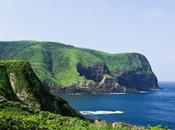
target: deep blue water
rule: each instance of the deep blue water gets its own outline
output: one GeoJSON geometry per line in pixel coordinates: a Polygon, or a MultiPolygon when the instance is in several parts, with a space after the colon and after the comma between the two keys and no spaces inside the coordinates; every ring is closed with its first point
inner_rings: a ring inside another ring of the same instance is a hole
{"type": "Polygon", "coordinates": [[[95,119],[97,118],[106,120],[110,122],[123,122],[142,126],[161,124],[164,126],[168,126],[173,129],[175,129],[175,83],[160,83],[161,90],[151,91],[153,92],[148,92],[124,94],[95,94],[73,95],[62,95],[76,110],[80,111],[84,111],[86,117],[95,119]],[[119,113],[122,112],[124,113],[119,113]]]}

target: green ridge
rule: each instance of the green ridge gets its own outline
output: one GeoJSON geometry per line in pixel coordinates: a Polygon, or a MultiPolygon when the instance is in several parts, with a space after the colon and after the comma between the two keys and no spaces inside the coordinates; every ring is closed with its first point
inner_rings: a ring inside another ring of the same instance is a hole
{"type": "Polygon", "coordinates": [[[77,64],[80,63],[86,66],[91,66],[102,63],[106,64],[110,71],[111,75],[118,75],[122,72],[128,70],[138,70],[142,73],[153,73],[151,69],[150,65],[147,59],[143,55],[136,53],[111,54],[99,51],[81,48],[77,48],[72,46],[59,43],[51,42],[24,41],[18,41],[14,42],[0,42],[0,59],[19,59],[29,61],[33,69],[36,74],[42,81],[47,80],[56,85],[65,87],[67,86],[80,84],[82,82],[89,83],[87,82],[93,83],[93,81],[88,80],[80,75],[77,71],[77,64]]]}

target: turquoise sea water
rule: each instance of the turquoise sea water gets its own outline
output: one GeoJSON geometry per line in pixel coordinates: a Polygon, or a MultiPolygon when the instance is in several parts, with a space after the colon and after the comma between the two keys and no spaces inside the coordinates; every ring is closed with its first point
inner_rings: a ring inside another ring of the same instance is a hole
{"type": "Polygon", "coordinates": [[[132,93],[128,94],[120,93],[122,94],[90,94],[62,95],[75,109],[81,112],[85,116],[89,118],[98,119],[102,119],[106,120],[110,122],[124,122],[136,125],[145,126],[149,125],[147,124],[154,125],[161,124],[164,126],[168,126],[172,129],[175,129],[175,83],[160,83],[160,86],[162,89],[149,92],[132,93]]]}

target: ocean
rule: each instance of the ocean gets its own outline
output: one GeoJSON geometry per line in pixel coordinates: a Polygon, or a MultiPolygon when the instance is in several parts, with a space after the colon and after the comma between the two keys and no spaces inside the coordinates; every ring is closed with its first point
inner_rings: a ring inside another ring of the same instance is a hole
{"type": "Polygon", "coordinates": [[[148,124],[153,125],[161,124],[163,126],[167,126],[172,129],[175,129],[175,83],[161,82],[159,84],[161,88],[160,90],[155,90],[150,92],[144,91],[137,93],[130,93],[128,94],[124,93],[120,93],[98,94],[66,94],[61,96],[68,101],[74,108],[82,113],[85,117],[93,119],[101,119],[105,120],[109,122],[123,122],[135,125],[143,126],[147,126],[148,124]]]}

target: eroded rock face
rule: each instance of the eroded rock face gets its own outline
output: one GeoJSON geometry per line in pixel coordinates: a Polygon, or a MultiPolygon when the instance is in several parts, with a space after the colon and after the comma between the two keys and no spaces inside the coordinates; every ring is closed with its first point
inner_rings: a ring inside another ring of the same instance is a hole
{"type": "Polygon", "coordinates": [[[76,87],[78,86],[70,86],[66,88],[56,87],[55,86],[49,87],[49,91],[55,95],[59,94],[60,93],[78,93],[76,94],[83,93],[124,93],[133,92],[137,92],[137,89],[133,88],[128,88],[124,86],[119,84],[117,79],[113,78],[103,78],[105,79],[101,79],[105,81],[93,84],[86,86],[82,86],[76,87]]]}
{"type": "Polygon", "coordinates": [[[98,64],[91,66],[86,66],[79,63],[77,66],[77,72],[81,73],[80,74],[80,76],[85,76],[86,79],[93,80],[97,82],[100,82],[102,79],[104,74],[110,74],[108,67],[107,68],[106,64],[102,63],[104,64],[100,63],[102,64],[98,64]]]}
{"type": "MultiPolygon", "coordinates": [[[[106,77],[106,75],[104,75],[101,81],[94,84],[84,85],[80,85],[79,87],[75,86],[70,86],[66,88],[64,88],[56,86],[51,86],[47,88],[52,92],[52,93],[56,95],[59,93],[125,93],[143,91],[149,91],[153,89],[157,89],[159,88],[157,79],[155,75],[151,73],[152,74],[146,74],[148,75],[138,73],[136,72],[126,72],[117,77],[106,77]]],[[[44,85],[48,86],[47,84],[44,85]]]]}
{"type": "Polygon", "coordinates": [[[18,91],[19,87],[18,89],[18,83],[17,85],[18,80],[21,80],[17,78],[14,73],[9,73],[9,79],[11,84],[11,88],[12,87],[14,92],[19,100],[25,103],[25,104],[29,104],[27,105],[32,108],[33,107],[39,109],[40,109],[41,106],[40,105],[33,94],[34,93],[31,93],[24,90],[26,89],[18,91]]]}
{"type": "Polygon", "coordinates": [[[159,88],[158,81],[156,77],[153,73],[141,73],[137,71],[127,71],[125,72],[118,77],[117,78],[117,79],[119,83],[120,84],[127,87],[128,88],[134,88],[138,90],[138,91],[149,90],[153,89],[157,89],[159,88]]]}

